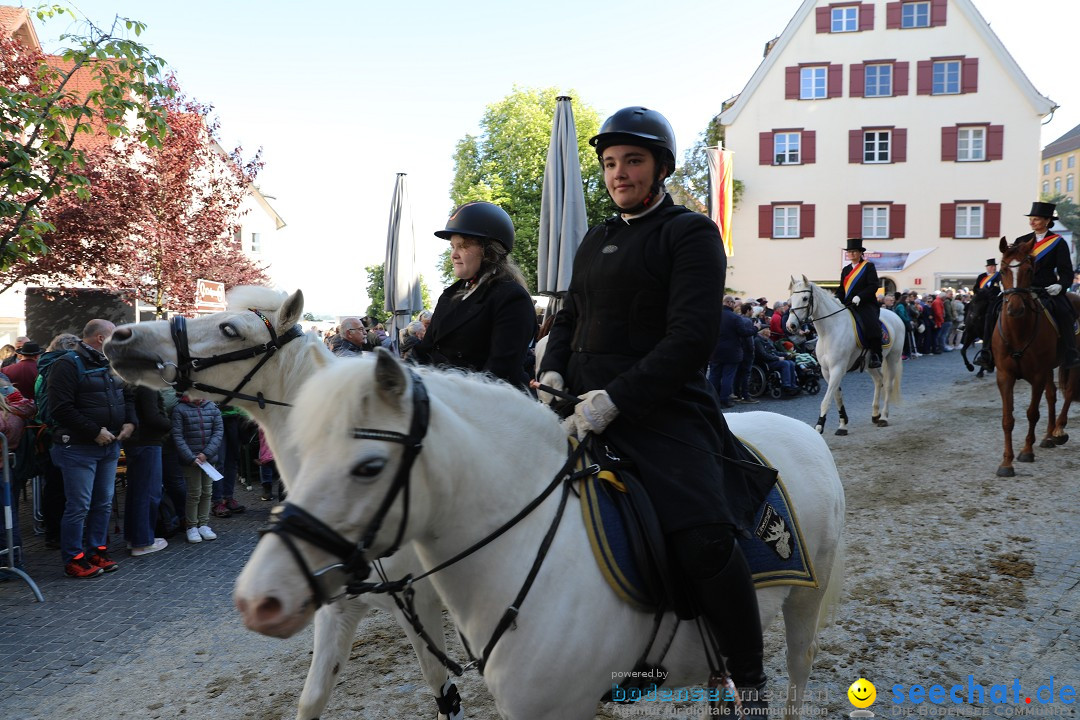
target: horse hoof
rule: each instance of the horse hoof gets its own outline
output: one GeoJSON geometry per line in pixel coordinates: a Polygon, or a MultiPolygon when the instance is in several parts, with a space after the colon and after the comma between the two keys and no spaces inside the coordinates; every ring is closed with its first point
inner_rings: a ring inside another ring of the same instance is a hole
{"type": "Polygon", "coordinates": [[[823,426],[819,425],[815,425],[815,430],[819,432],[819,434],[823,434],[823,426]]]}
{"type": "Polygon", "coordinates": [[[995,473],[999,477],[1014,477],[1015,473],[1014,468],[1005,466],[1000,466],[995,473]]]}
{"type": "Polygon", "coordinates": [[[1060,445],[1065,444],[1069,438],[1069,434],[1062,434],[1053,438],[1055,444],[1060,445]]]}
{"type": "Polygon", "coordinates": [[[1040,448],[1053,448],[1057,446],[1057,444],[1054,440],[1050,438],[1046,438],[1040,442],[1040,448]]]}
{"type": "Polygon", "coordinates": [[[886,420],[882,420],[877,423],[878,427],[888,427],[890,423],[886,420]]]}
{"type": "Polygon", "coordinates": [[[840,436],[844,436],[848,435],[848,430],[844,428],[841,428],[836,430],[835,435],[840,436]]]}
{"type": "Polygon", "coordinates": [[[879,415],[874,415],[876,416],[872,416],[872,423],[876,425],[881,421],[881,416],[879,415]]]}
{"type": "Polygon", "coordinates": [[[1033,453],[1021,453],[1016,460],[1020,462],[1031,463],[1035,462],[1035,457],[1033,453]]]}

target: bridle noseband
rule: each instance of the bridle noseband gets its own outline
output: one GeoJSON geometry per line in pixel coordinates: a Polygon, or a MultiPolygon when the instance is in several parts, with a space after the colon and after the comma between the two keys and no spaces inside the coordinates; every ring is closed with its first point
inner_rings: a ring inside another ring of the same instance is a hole
{"type": "Polygon", "coordinates": [[[193,387],[204,392],[221,394],[224,398],[218,403],[224,405],[237,398],[257,403],[260,409],[265,409],[266,404],[289,406],[288,403],[266,399],[260,391],[254,396],[241,393],[242,389],[279,349],[289,342],[304,335],[299,323],[278,337],[271,321],[258,309],[248,308],[262,320],[270,335],[269,342],[207,358],[193,358],[190,354],[186,318],[178,314],[171,319],[170,329],[177,356],[177,363],[159,362],[158,367],[162,380],[173,387],[180,394],[193,387]],[[250,359],[262,355],[261,359],[245,376],[232,391],[198,382],[192,378],[195,373],[223,363],[250,359]],[[174,369],[170,379],[166,372],[170,367],[174,369]]]}

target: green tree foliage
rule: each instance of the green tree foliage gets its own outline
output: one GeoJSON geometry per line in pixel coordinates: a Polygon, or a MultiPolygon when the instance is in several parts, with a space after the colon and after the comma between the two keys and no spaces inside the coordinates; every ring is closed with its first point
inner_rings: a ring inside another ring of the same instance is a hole
{"type": "MultiPolygon", "coordinates": [[[[377,318],[379,322],[385,322],[389,320],[390,316],[385,307],[384,274],[384,264],[370,265],[365,268],[368,279],[367,293],[370,303],[364,314],[377,318]]],[[[423,309],[433,309],[430,292],[421,274],[419,279],[423,309]]],[[[413,320],[419,315],[420,310],[413,312],[413,320]]]]}
{"type": "MultiPolygon", "coordinates": [[[[117,17],[108,31],[84,21],[85,35],[66,34],[60,39],[71,45],[58,56],[44,57],[8,38],[2,38],[0,73],[0,270],[48,252],[47,234],[56,228],[42,217],[42,210],[51,198],[74,191],[84,200],[89,198],[88,181],[82,172],[87,161],[75,141],[80,134],[103,130],[113,137],[132,136],[149,148],[159,147],[167,129],[165,114],[157,100],[171,96],[171,89],[158,78],[164,62],[128,35],[140,36],[146,25],[130,19],[117,17]],[[83,96],[73,92],[73,77],[89,77],[95,86],[83,96]],[[3,75],[30,59],[34,69],[16,72],[12,78],[3,75]],[[137,117],[138,123],[128,123],[129,113],[137,117]]],[[[41,21],[66,13],[76,18],[74,11],[56,5],[39,8],[35,16],[41,21]]]]}
{"type": "MultiPolygon", "coordinates": [[[[536,290],[536,272],[542,185],[557,97],[564,94],[554,88],[536,89],[515,87],[509,95],[487,107],[480,123],[480,135],[466,135],[457,145],[454,157],[455,173],[450,192],[453,208],[470,201],[487,201],[497,204],[507,211],[514,221],[516,237],[512,256],[524,273],[532,290],[536,290]]],[[[610,205],[594,150],[587,142],[598,130],[601,119],[596,110],[575,98],[572,103],[579,148],[583,186],[589,225],[597,223],[607,215],[610,205]]],[[[448,285],[454,282],[447,249],[441,257],[440,270],[441,280],[448,285]]]]}
{"type": "Polygon", "coordinates": [[[1080,237],[1080,207],[1064,194],[1051,195],[1043,194],[1040,199],[1044,202],[1053,203],[1057,206],[1055,212],[1059,219],[1056,223],[1071,231],[1073,235],[1074,255],[1073,261],[1074,267],[1080,267],[1080,248],[1077,248],[1077,241],[1080,237]]]}
{"type": "MultiPolygon", "coordinates": [[[[682,165],[677,168],[666,185],[675,202],[702,213],[708,213],[709,179],[709,169],[706,149],[724,141],[724,127],[719,123],[718,119],[714,117],[695,143],[685,151],[682,165]]],[[[736,179],[733,183],[733,204],[737,206],[741,198],[743,190],[743,183],[736,179]]]]}

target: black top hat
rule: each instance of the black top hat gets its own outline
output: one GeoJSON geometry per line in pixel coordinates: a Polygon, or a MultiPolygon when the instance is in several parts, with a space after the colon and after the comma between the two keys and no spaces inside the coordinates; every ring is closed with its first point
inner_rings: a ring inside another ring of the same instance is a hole
{"type": "Polygon", "coordinates": [[[16,354],[30,356],[41,355],[42,350],[38,344],[31,341],[27,341],[19,348],[15,350],[16,354]]]}
{"type": "Polygon", "coordinates": [[[995,258],[988,258],[985,264],[988,266],[997,266],[997,262],[995,258]]]}
{"type": "Polygon", "coordinates": [[[1052,203],[1038,202],[1033,202],[1030,212],[1026,215],[1029,217],[1041,217],[1056,220],[1055,214],[1056,205],[1052,203]]]}
{"type": "Polygon", "coordinates": [[[844,251],[856,251],[865,252],[865,248],[862,246],[863,238],[849,238],[847,241],[847,246],[844,251]]]}

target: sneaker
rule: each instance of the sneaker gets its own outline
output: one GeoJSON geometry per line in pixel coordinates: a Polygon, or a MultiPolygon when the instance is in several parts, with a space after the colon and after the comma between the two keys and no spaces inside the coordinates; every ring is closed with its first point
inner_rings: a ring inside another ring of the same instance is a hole
{"type": "Polygon", "coordinates": [[[92,564],[87,560],[84,554],[80,553],[78,557],[71,560],[65,565],[65,572],[68,576],[76,578],[89,578],[98,576],[104,573],[103,569],[92,564]]]}
{"type": "Polygon", "coordinates": [[[99,548],[89,556],[89,562],[93,565],[99,568],[106,573],[112,572],[118,570],[119,566],[117,562],[112,560],[108,555],[106,548],[99,548]]]}
{"type": "Polygon", "coordinates": [[[758,404],[760,401],[754,398],[748,397],[739,399],[741,403],[748,404],[758,404]]]}
{"type": "Polygon", "coordinates": [[[229,518],[232,514],[225,501],[223,500],[217,503],[213,506],[212,513],[215,517],[224,518],[229,518]]]}
{"type": "Polygon", "coordinates": [[[234,514],[239,514],[245,511],[246,507],[233,498],[228,498],[230,499],[225,500],[225,504],[229,511],[230,511],[234,514]]]}
{"type": "Polygon", "coordinates": [[[197,528],[197,532],[200,537],[204,540],[211,541],[217,539],[217,536],[208,525],[202,525],[197,528]]]}
{"type": "Polygon", "coordinates": [[[262,494],[260,499],[264,501],[273,501],[273,489],[272,484],[263,484],[262,489],[262,494]]]}
{"type": "Polygon", "coordinates": [[[202,538],[197,527],[189,527],[186,532],[186,536],[187,542],[192,543],[198,543],[202,542],[202,538]]]}
{"type": "Polygon", "coordinates": [[[167,540],[163,538],[155,538],[153,544],[148,546],[136,547],[131,548],[130,555],[135,557],[144,555],[159,551],[168,546],[167,540]]]}

